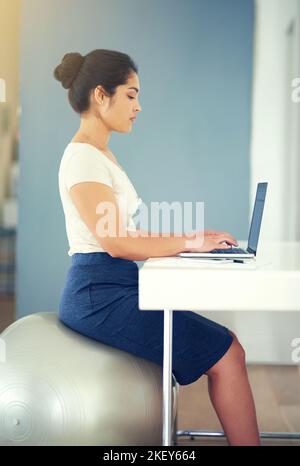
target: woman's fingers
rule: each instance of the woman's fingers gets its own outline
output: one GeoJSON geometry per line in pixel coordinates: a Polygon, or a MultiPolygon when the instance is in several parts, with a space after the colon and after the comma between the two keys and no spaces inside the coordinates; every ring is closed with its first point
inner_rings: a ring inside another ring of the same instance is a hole
{"type": "Polygon", "coordinates": [[[222,249],[231,248],[232,246],[226,243],[217,243],[216,245],[216,249],[222,249]]]}
{"type": "Polygon", "coordinates": [[[225,237],[226,238],[225,241],[228,241],[235,245],[238,245],[238,243],[235,237],[234,237],[230,234],[226,232],[222,232],[220,235],[225,237]]]}
{"type": "Polygon", "coordinates": [[[223,242],[229,243],[229,246],[230,248],[232,244],[236,244],[235,240],[230,237],[226,235],[227,236],[223,235],[225,236],[221,236],[217,238],[216,239],[217,243],[225,243],[223,242]]]}
{"type": "Polygon", "coordinates": [[[232,241],[234,244],[238,244],[236,238],[234,236],[227,232],[222,232],[222,234],[227,235],[228,235],[228,236],[232,241]]]}
{"type": "Polygon", "coordinates": [[[204,232],[206,236],[218,237],[219,236],[226,236],[226,238],[230,239],[232,243],[233,244],[238,245],[238,243],[235,237],[229,233],[225,231],[221,232],[216,231],[212,230],[205,230],[204,232]]]}

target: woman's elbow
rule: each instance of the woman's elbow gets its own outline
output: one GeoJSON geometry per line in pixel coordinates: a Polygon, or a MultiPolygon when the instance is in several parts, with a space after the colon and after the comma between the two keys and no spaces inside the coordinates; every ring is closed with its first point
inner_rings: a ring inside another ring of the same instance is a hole
{"type": "Polygon", "coordinates": [[[101,238],[101,240],[98,240],[98,241],[100,245],[111,257],[115,258],[120,257],[120,254],[119,247],[118,247],[116,239],[107,237],[105,238],[101,238]]]}

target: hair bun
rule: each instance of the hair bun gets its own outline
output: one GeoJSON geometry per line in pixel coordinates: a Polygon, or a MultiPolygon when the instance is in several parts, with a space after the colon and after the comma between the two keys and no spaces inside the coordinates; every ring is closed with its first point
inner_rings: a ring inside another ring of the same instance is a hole
{"type": "Polygon", "coordinates": [[[84,57],[79,53],[69,53],[65,54],[63,58],[61,63],[55,68],[54,72],[54,76],[57,80],[61,82],[63,87],[67,89],[71,88],[74,80],[75,80],[84,61],[84,57]]]}

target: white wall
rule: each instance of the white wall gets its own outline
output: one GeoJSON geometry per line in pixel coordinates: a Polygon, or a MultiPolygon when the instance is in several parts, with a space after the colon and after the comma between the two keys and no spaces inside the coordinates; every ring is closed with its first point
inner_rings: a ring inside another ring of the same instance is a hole
{"type": "MultiPolygon", "coordinates": [[[[300,104],[292,101],[292,79],[300,76],[300,0],[256,0],[256,16],[254,60],[251,157],[250,169],[251,177],[250,203],[252,208],[258,181],[269,181],[259,247],[263,247],[264,241],[277,240],[295,240],[300,241],[299,188],[300,162],[300,104]],[[287,32],[293,27],[292,35],[287,32]]],[[[248,350],[248,360],[253,361],[291,364],[291,342],[293,338],[300,337],[300,315],[296,313],[277,313],[251,313],[243,318],[239,315],[236,321],[237,329],[248,350]]]]}
{"type": "MultiPolygon", "coordinates": [[[[250,203],[249,216],[251,216],[258,181],[269,181],[258,250],[262,248],[265,241],[288,240],[300,240],[300,217],[299,213],[300,185],[300,146],[299,142],[300,132],[300,104],[291,101],[292,88],[291,84],[292,78],[300,77],[300,0],[256,0],[254,43],[254,62],[250,174],[250,203]],[[294,22],[294,34],[293,39],[286,33],[294,22]]],[[[291,341],[300,336],[300,313],[268,312],[233,312],[231,313],[206,313],[206,317],[216,320],[234,331],[245,348],[248,363],[293,364],[291,357],[292,351],[291,341]]]]}
{"type": "Polygon", "coordinates": [[[251,206],[254,201],[257,181],[269,181],[268,190],[261,235],[262,240],[300,240],[299,192],[299,184],[298,180],[300,172],[299,155],[300,104],[293,103],[291,99],[292,89],[292,78],[300,77],[300,31],[299,26],[300,0],[256,0],[256,21],[254,67],[252,129],[251,160],[251,206]],[[286,32],[294,22],[294,33],[292,37],[286,32]],[[297,232],[293,231],[292,220],[297,220],[298,226],[297,232]],[[291,163],[291,158],[295,158],[295,167],[291,163]],[[296,47],[291,51],[292,41],[296,47]]]}

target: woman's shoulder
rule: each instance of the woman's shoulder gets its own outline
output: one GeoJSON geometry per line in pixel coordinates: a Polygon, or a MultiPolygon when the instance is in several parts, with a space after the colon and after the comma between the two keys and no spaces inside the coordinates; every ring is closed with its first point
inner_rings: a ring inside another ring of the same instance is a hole
{"type": "Polygon", "coordinates": [[[62,159],[66,162],[72,159],[78,161],[85,161],[91,163],[95,163],[104,165],[109,168],[109,164],[107,162],[106,158],[96,147],[89,144],[88,143],[70,142],[66,147],[64,151],[62,159]]]}

